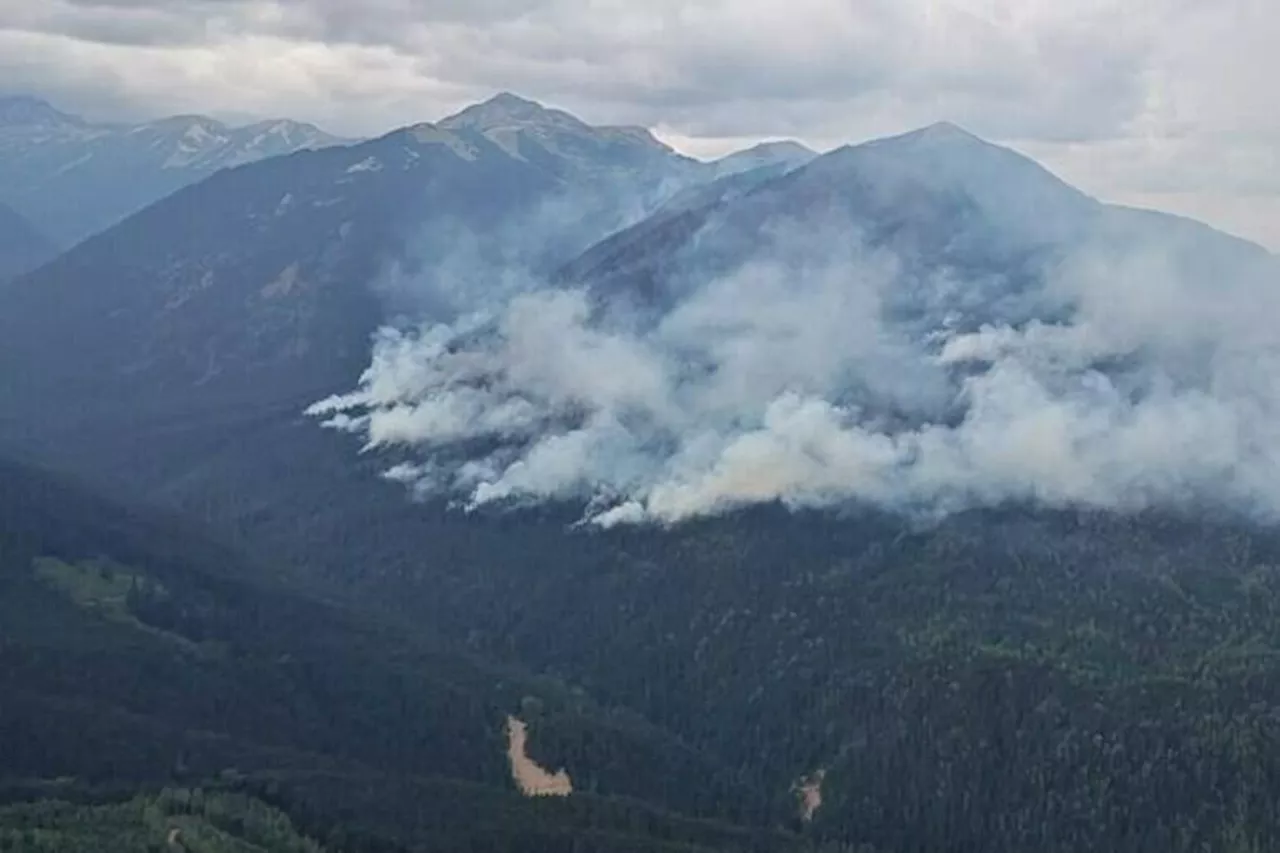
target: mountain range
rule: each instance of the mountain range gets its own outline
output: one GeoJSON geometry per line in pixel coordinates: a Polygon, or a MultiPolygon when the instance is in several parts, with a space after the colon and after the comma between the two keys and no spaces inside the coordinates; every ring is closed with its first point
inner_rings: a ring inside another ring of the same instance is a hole
{"type": "MultiPolygon", "coordinates": [[[[58,739],[78,719],[116,720],[90,744],[155,742],[129,784],[166,782],[178,753],[189,780],[223,773],[293,815],[340,813],[379,841],[413,849],[437,827],[538,825],[530,850],[572,837],[597,849],[807,849],[1171,851],[1261,849],[1280,837],[1280,817],[1266,781],[1280,773],[1275,752],[1280,548],[1271,525],[1270,253],[1189,220],[1108,205],[1073,188],[1028,158],[946,123],[821,154],[777,144],[707,165],[682,156],[639,128],[599,127],[508,94],[438,122],[232,165],[191,181],[0,288],[0,454],[29,461],[8,468],[6,589],[24,595],[6,620],[21,706],[0,705],[11,741],[41,722],[56,768],[25,749],[21,778],[92,775],[58,739]],[[586,785],[559,803],[521,799],[502,761],[501,725],[527,711],[534,755],[586,785]],[[135,591],[104,628],[82,593],[137,576],[135,591]],[[81,687],[135,677],[164,704],[81,687]],[[11,620],[53,606],[69,633],[11,620]],[[182,690],[163,681],[189,653],[193,676],[182,690]],[[262,726],[240,713],[228,695],[262,707],[262,726]],[[149,660],[146,679],[129,674],[133,654],[149,660]]],[[[10,102],[8,124],[38,125],[47,110],[35,102],[10,102]]]]}
{"type": "MultiPolygon", "coordinates": [[[[890,251],[899,264],[969,275],[968,287],[974,288],[985,273],[999,273],[1002,289],[1020,265],[1034,258],[1057,258],[1081,246],[1122,246],[1135,253],[1141,248],[1176,253],[1180,262],[1224,274],[1271,262],[1271,255],[1259,247],[1196,222],[1156,212],[1105,204],[1075,189],[1027,157],[985,141],[947,122],[898,136],[839,148],[780,174],[770,164],[694,189],[658,215],[615,233],[568,263],[559,280],[638,293],[679,288],[681,279],[700,280],[752,257],[778,257],[790,243],[801,242],[808,256],[836,241],[838,231],[870,247],[890,251]],[[665,228],[655,242],[653,226],[679,212],[681,228],[665,228]]],[[[971,307],[964,313],[976,324],[997,319],[988,311],[971,307]]]]}
{"type": "Polygon", "coordinates": [[[786,171],[806,164],[816,157],[817,153],[797,142],[789,140],[776,141],[760,143],[743,150],[731,153],[714,161],[713,165],[718,177],[722,177],[767,167],[780,167],[786,171]]]}
{"type": "MultiPolygon", "coordinates": [[[[284,119],[234,126],[202,115],[182,115],[138,123],[93,121],[61,111],[42,99],[29,96],[0,97],[0,198],[60,247],[68,247],[116,223],[178,189],[197,182],[219,170],[299,151],[351,144],[356,141],[331,135],[310,124],[284,119]]],[[[646,175],[649,204],[698,173],[727,174],[769,164],[800,165],[810,152],[795,143],[771,143],[723,158],[709,165],[676,155],[643,127],[590,127],[563,111],[551,110],[506,92],[440,122],[445,131],[477,131],[512,155],[552,170],[576,167],[646,175]]]]}
{"type": "Polygon", "coordinates": [[[194,183],[222,168],[306,149],[325,147],[343,142],[311,125],[285,120],[264,121],[236,128],[204,116],[177,116],[136,124],[92,121],[60,111],[41,99],[25,96],[0,97],[0,200],[15,209],[58,245],[66,248],[114,224],[181,187],[194,183]]]}

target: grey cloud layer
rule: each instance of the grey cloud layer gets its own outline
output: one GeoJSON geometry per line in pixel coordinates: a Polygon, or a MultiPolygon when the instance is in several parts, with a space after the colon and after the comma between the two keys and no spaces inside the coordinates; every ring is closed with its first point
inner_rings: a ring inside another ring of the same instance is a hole
{"type": "Polygon", "coordinates": [[[136,116],[207,111],[240,117],[290,115],[351,136],[438,117],[504,88],[570,109],[595,122],[652,125],[678,138],[719,139],[793,135],[821,147],[950,118],[991,139],[1022,143],[1087,190],[1113,200],[1160,204],[1211,218],[1230,209],[1229,226],[1246,236],[1280,246],[1280,213],[1273,187],[1280,128],[1268,81],[1279,73],[1280,6],[1260,0],[1183,1],[1055,0],[654,0],[645,4],[613,0],[211,0],[12,0],[0,3],[0,75],[6,87],[48,95],[69,109],[136,116]]]}
{"type": "MultiPolygon", "coordinates": [[[[405,60],[400,89],[420,95],[433,89],[477,94],[518,84],[528,93],[592,111],[603,119],[676,124],[695,134],[798,133],[839,129],[830,109],[865,102],[884,110],[910,108],[913,101],[994,127],[995,105],[1017,106],[1032,133],[1084,137],[1113,133],[1141,102],[1146,29],[1127,25],[1119,9],[1105,6],[1063,15],[1040,3],[1021,4],[1018,15],[980,16],[961,4],[808,0],[790,3],[658,0],[644,4],[558,0],[496,0],[473,3],[386,0],[357,4],[328,0],[176,0],[172,2],[53,0],[38,4],[8,4],[0,13],[13,68],[24,66],[23,33],[64,40],[55,48],[68,73],[89,76],[95,45],[172,51],[176,63],[182,51],[250,52],[253,39],[274,39],[312,47],[312,55],[298,55],[298,64],[349,63],[362,51],[382,51],[405,60]],[[800,109],[780,110],[776,127],[762,127],[758,105],[799,101],[800,109]]],[[[126,73],[116,97],[155,97],[151,92],[130,92],[126,73]]],[[[117,50],[115,62],[144,61],[117,50]]]]}

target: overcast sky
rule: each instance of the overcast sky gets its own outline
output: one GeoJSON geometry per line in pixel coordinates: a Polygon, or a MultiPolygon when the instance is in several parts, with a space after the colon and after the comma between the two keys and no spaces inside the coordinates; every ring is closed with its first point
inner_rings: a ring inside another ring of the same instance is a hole
{"type": "Polygon", "coordinates": [[[0,0],[0,89],[42,95],[63,108],[95,116],[148,117],[194,111],[235,118],[286,116],[314,121],[337,133],[361,135],[440,116],[505,89],[572,111],[590,122],[643,124],[688,153],[708,156],[759,138],[795,137],[821,149],[946,119],[1029,153],[1075,184],[1101,197],[1186,213],[1280,249],[1280,112],[1271,89],[1280,72],[1280,4],[1272,0],[0,0]]]}

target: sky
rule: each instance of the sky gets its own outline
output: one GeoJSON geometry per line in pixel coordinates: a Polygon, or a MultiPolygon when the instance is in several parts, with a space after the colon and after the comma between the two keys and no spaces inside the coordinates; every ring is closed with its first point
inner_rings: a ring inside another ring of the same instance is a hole
{"type": "Polygon", "coordinates": [[[503,89],[570,111],[590,122],[641,124],[686,153],[707,157],[762,139],[794,137],[820,150],[945,120],[1028,153],[1077,186],[1104,199],[1183,213],[1280,250],[1280,110],[1275,110],[1270,81],[1280,75],[1280,4],[1269,0],[565,0],[0,0],[0,90],[43,96],[64,109],[92,116],[144,118],[199,112],[237,120],[284,116],[314,122],[337,134],[366,135],[445,115],[503,89]]]}

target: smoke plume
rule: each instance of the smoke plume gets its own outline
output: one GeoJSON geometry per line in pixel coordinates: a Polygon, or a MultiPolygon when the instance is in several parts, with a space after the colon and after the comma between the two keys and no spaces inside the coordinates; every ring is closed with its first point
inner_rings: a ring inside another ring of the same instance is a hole
{"type": "Polygon", "coordinates": [[[399,465],[386,474],[424,494],[451,496],[468,507],[534,501],[580,501],[591,524],[670,523],[764,501],[809,508],[862,502],[913,513],[937,514],[1013,501],[1127,510],[1210,502],[1270,517],[1280,512],[1280,301],[1267,263],[1205,264],[1195,232],[1171,228],[1160,238],[1083,241],[1040,265],[1030,279],[970,274],[859,244],[850,229],[793,222],[725,270],[686,277],[666,298],[643,309],[596,286],[468,285],[478,297],[464,314],[386,328],[376,338],[371,365],[354,392],[318,403],[309,412],[365,439],[368,449],[412,448],[421,462],[399,465]]]}

